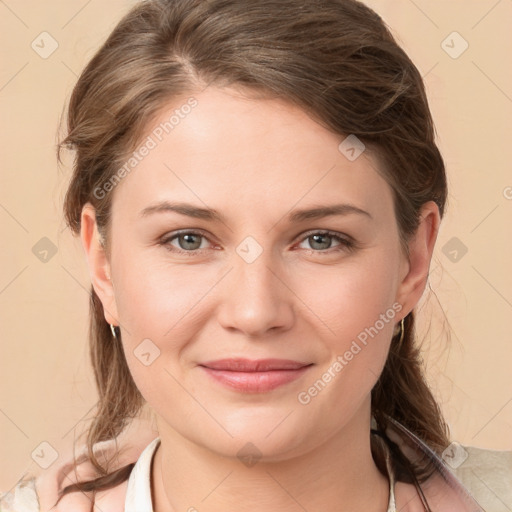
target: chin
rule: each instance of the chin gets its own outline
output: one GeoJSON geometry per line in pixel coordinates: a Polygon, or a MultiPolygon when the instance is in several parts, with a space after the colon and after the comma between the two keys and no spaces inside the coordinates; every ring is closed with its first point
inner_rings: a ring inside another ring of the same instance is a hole
{"type": "Polygon", "coordinates": [[[226,418],[221,422],[232,437],[225,435],[219,430],[213,435],[205,435],[203,440],[204,446],[212,451],[224,456],[253,459],[260,459],[269,462],[283,461],[306,452],[309,446],[314,444],[318,434],[308,433],[307,423],[304,418],[294,417],[297,412],[291,412],[294,409],[290,407],[285,410],[274,411],[274,414],[258,414],[256,410],[250,414],[247,410],[245,417],[243,411],[237,414],[235,418],[226,418]]]}

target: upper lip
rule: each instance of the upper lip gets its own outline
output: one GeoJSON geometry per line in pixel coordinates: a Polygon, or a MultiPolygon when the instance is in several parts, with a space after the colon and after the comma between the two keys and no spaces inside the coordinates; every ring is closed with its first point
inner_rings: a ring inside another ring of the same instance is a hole
{"type": "Polygon", "coordinates": [[[200,365],[211,369],[218,370],[245,372],[259,372],[277,370],[294,370],[299,369],[310,364],[292,360],[280,359],[264,359],[254,360],[239,358],[229,358],[201,363],[200,365]]]}

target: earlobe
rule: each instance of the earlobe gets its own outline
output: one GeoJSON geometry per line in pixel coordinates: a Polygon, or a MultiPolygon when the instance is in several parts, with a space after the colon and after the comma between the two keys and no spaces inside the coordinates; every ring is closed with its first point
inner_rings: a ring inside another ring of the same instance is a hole
{"type": "Polygon", "coordinates": [[[416,232],[411,238],[408,243],[409,251],[408,261],[406,262],[407,270],[399,286],[397,293],[397,301],[403,305],[404,317],[416,306],[423,293],[427,282],[430,264],[439,228],[440,220],[439,210],[437,205],[434,201],[429,201],[423,205],[420,215],[420,221],[416,232]]]}
{"type": "Polygon", "coordinates": [[[80,234],[82,243],[85,253],[92,284],[96,293],[102,302],[106,321],[111,324],[118,325],[119,323],[113,285],[111,278],[111,274],[110,263],[108,259],[104,248],[101,242],[101,236],[97,227],[95,209],[89,202],[83,206],[81,217],[81,230],[80,234]]]}

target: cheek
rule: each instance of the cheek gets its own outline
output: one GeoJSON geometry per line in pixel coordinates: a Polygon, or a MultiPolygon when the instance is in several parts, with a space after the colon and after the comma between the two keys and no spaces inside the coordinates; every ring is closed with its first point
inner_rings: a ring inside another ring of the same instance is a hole
{"type": "Polygon", "coordinates": [[[393,331],[402,306],[395,302],[398,279],[394,250],[383,249],[354,260],[349,264],[324,268],[321,282],[326,284],[319,286],[318,276],[310,276],[304,280],[298,293],[311,311],[317,314],[318,318],[310,317],[316,326],[315,333],[322,341],[322,354],[318,369],[308,386],[313,386],[312,395],[305,389],[305,400],[313,399],[317,392],[323,396],[315,400],[318,408],[328,407],[334,401],[343,405],[336,414],[342,415],[357,406],[371,390],[381,372],[386,360],[393,331]]]}
{"type": "Polygon", "coordinates": [[[172,337],[171,332],[181,329],[183,325],[190,323],[190,318],[197,314],[200,309],[201,300],[214,285],[217,277],[210,272],[203,272],[198,266],[174,265],[165,262],[165,258],[160,255],[144,255],[142,251],[139,256],[135,255],[121,259],[118,264],[118,273],[121,277],[121,284],[116,299],[120,319],[128,331],[144,337],[159,339],[172,337]]]}
{"type": "Polygon", "coordinates": [[[176,382],[183,382],[187,367],[181,367],[181,355],[200,329],[203,322],[204,308],[201,299],[212,286],[209,279],[191,279],[191,273],[160,268],[157,264],[148,264],[143,275],[125,274],[119,294],[118,305],[119,318],[124,328],[122,339],[127,364],[137,387],[145,400],[157,408],[171,402],[178,403],[177,397],[181,396],[180,389],[176,382]]]}
{"type": "Polygon", "coordinates": [[[346,342],[373,325],[385,314],[383,327],[379,321],[378,326],[386,335],[396,322],[394,318],[400,306],[393,307],[398,287],[398,276],[394,250],[384,248],[379,251],[373,251],[336,266],[324,267],[308,275],[304,274],[293,286],[307,307],[318,316],[316,322],[329,339],[338,340],[340,350],[346,342]]]}
{"type": "Polygon", "coordinates": [[[220,279],[216,271],[201,272],[199,266],[172,266],[158,258],[132,252],[129,256],[120,258],[115,262],[119,284],[116,290],[116,299],[119,318],[123,328],[123,344],[127,362],[131,373],[142,395],[150,402],[155,402],[155,398],[161,395],[162,387],[174,386],[171,374],[181,381],[187,369],[180,364],[183,353],[211,315],[212,310],[207,299],[209,293],[220,279]]]}
{"type": "MultiPolygon", "coordinates": [[[[393,331],[402,306],[395,301],[398,284],[397,255],[392,248],[383,248],[358,259],[354,259],[352,263],[329,269],[323,278],[326,285],[312,287],[314,280],[310,280],[310,289],[319,291],[308,296],[312,310],[320,312],[321,322],[329,327],[322,336],[326,350],[321,364],[316,375],[319,390],[327,386],[315,402],[320,409],[326,408],[326,415],[333,400],[341,406],[335,414],[342,420],[347,411],[355,409],[372,389],[385,364],[393,331]]],[[[320,330],[322,325],[317,321],[320,330]]]]}
{"type": "Polygon", "coordinates": [[[329,327],[329,331],[325,330],[319,336],[322,343],[322,356],[315,371],[297,394],[297,400],[311,418],[329,417],[330,421],[324,427],[328,436],[345,423],[361,406],[368,397],[379,377],[386,362],[393,330],[400,305],[393,303],[393,286],[383,280],[379,282],[369,282],[365,273],[360,274],[354,270],[345,280],[342,275],[331,281],[331,286],[337,288],[318,299],[311,309],[322,311],[322,322],[316,322],[319,330],[326,323],[329,327]]]}

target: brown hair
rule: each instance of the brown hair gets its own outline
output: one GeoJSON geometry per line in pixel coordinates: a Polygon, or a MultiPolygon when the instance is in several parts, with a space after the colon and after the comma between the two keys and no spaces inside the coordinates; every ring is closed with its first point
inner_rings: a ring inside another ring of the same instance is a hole
{"type": "MultiPolygon", "coordinates": [[[[89,201],[96,209],[98,227],[109,251],[109,216],[112,194],[95,194],[122,167],[130,153],[135,150],[160,110],[172,101],[210,85],[235,87],[265,97],[282,98],[301,108],[330,131],[342,135],[354,134],[378,157],[380,170],[393,190],[397,223],[403,243],[417,230],[421,205],[433,199],[443,216],[447,192],[444,162],[434,141],[435,132],[421,75],[379,16],[357,0],[148,0],[137,5],[124,16],[81,74],[71,96],[67,115],[68,133],[57,149],[59,162],[62,148],[75,150],[74,170],[64,203],[66,221],[75,234],[79,233],[82,206],[89,201]]],[[[136,416],[144,402],[129,372],[119,336],[113,338],[100,301],[91,286],[90,350],[99,396],[98,409],[86,436],[90,458],[101,476],[92,482],[70,485],[63,491],[108,489],[128,478],[132,464],[110,474],[93,455],[93,444],[117,437],[131,418],[136,416]]],[[[405,336],[401,344],[393,340],[385,367],[372,392],[372,412],[382,433],[389,425],[388,416],[398,421],[439,453],[449,444],[448,429],[423,374],[421,359],[414,332],[414,313],[405,318],[405,336]]],[[[399,480],[412,481],[405,462],[398,453],[394,462],[399,480]]],[[[382,451],[374,435],[371,448],[378,467],[385,473],[382,451]]],[[[425,479],[432,469],[427,463],[413,467],[416,477],[425,479]]]]}

